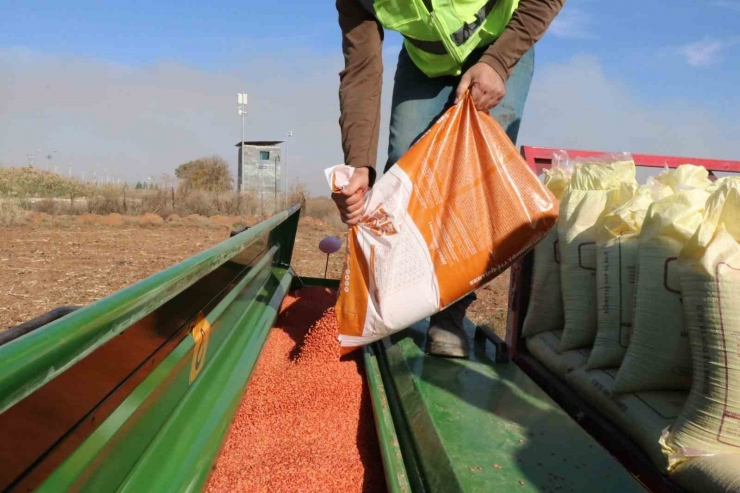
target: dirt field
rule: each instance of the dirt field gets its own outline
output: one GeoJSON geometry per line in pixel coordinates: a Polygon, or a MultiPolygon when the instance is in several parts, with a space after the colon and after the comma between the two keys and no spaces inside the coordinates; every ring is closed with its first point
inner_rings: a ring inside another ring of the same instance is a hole
{"type": "MultiPolygon", "coordinates": [[[[139,224],[117,220],[110,224],[78,221],[68,222],[54,220],[4,228],[0,240],[0,330],[13,326],[61,305],[81,305],[90,303],[144,278],[228,238],[230,228],[209,221],[155,224],[149,223],[139,224]]],[[[300,276],[323,277],[327,258],[317,248],[319,241],[329,234],[345,239],[345,229],[310,218],[301,219],[293,261],[294,268],[300,276]]],[[[478,301],[470,308],[469,315],[474,322],[491,324],[501,335],[504,331],[508,293],[508,272],[478,291],[478,301]]],[[[330,257],[328,277],[338,277],[342,266],[342,255],[340,251],[330,257]]]]}

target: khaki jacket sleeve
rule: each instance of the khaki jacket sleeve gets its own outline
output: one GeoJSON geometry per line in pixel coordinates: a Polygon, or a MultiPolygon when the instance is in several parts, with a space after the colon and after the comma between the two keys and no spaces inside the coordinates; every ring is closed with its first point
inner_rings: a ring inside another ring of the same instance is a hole
{"type": "Polygon", "coordinates": [[[512,18],[502,34],[485,52],[480,61],[489,64],[506,82],[513,68],[519,60],[536,42],[540,40],[552,21],[563,7],[565,0],[520,0],[519,5],[512,18]]]}
{"type": "Polygon", "coordinates": [[[358,0],[336,0],[336,4],[342,36],[342,44],[345,66],[340,75],[339,99],[340,105],[340,124],[345,162],[349,166],[375,168],[379,134],[380,108],[383,70],[382,54],[383,31],[379,22],[361,6],[358,0]]]}

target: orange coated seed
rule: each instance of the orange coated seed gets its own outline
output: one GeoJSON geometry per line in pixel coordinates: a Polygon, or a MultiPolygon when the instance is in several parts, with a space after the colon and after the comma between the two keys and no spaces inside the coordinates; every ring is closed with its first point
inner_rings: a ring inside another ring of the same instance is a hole
{"type": "Polygon", "coordinates": [[[339,359],[338,328],[333,309],[337,294],[325,288],[305,288],[286,296],[275,327],[271,330],[206,489],[209,493],[222,492],[339,492],[386,491],[382,462],[378,446],[370,398],[362,364],[362,352],[358,351],[339,359]]]}

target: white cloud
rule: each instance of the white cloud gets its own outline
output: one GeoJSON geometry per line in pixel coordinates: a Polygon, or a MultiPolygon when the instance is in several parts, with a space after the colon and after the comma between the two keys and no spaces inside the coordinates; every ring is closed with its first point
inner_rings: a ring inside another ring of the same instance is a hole
{"type": "Polygon", "coordinates": [[[740,157],[740,124],[736,121],[722,118],[706,110],[701,104],[688,98],[663,104],[652,104],[641,100],[618,80],[606,76],[597,57],[579,56],[566,63],[544,65],[536,73],[527,103],[518,144],[538,146],[628,152],[665,155],[731,159],[740,157]]]}
{"type": "MultiPolygon", "coordinates": [[[[314,193],[327,193],[322,169],[342,161],[337,88],[342,54],[330,57],[301,53],[289,58],[265,55],[241,61],[243,70],[217,72],[164,63],[138,68],[68,57],[44,56],[21,50],[0,52],[0,163],[24,164],[27,153],[42,149],[36,164],[46,163],[45,154],[57,149],[56,161],[62,165],[71,160],[76,172],[112,166],[130,181],[172,171],[179,164],[194,157],[219,153],[236,168],[236,145],[242,130],[236,110],[236,92],[247,91],[250,95],[246,139],[283,139],[289,129],[293,131],[288,158],[289,175],[306,183],[314,193]]],[[[566,63],[538,65],[526,109],[518,144],[722,158],[740,157],[740,123],[718,117],[687,97],[670,105],[645,104],[617,79],[606,77],[596,57],[577,57],[566,63]]],[[[397,52],[387,51],[379,159],[380,164],[386,159],[388,119],[397,52]]]]}
{"type": "Polygon", "coordinates": [[[736,0],[718,0],[712,3],[716,6],[733,10],[737,10],[740,11],[740,1],[736,0]]]}
{"type": "Polygon", "coordinates": [[[721,61],[723,52],[739,43],[740,39],[736,38],[718,39],[707,38],[702,40],[684,45],[678,48],[678,53],[683,56],[688,64],[695,67],[702,67],[714,65],[721,61]]]}
{"type": "Polygon", "coordinates": [[[592,24],[592,17],[583,10],[577,7],[570,8],[566,5],[551,23],[548,32],[560,37],[567,38],[591,38],[595,37],[590,28],[592,24]]]}
{"type": "MultiPolygon", "coordinates": [[[[48,56],[20,49],[0,51],[0,163],[6,165],[26,163],[26,154],[35,153],[38,167],[49,163],[45,156],[57,150],[53,160],[66,172],[68,162],[72,162],[76,174],[86,171],[88,178],[96,167],[99,175],[105,166],[117,169],[122,178],[133,181],[172,172],[177,165],[199,156],[219,154],[230,162],[235,176],[237,152],[235,145],[241,138],[241,122],[237,114],[236,93],[242,91],[250,93],[245,139],[250,140],[283,140],[289,130],[294,133],[289,145],[287,165],[291,183],[298,178],[316,192],[324,192],[326,187],[322,169],[343,161],[338,122],[338,74],[342,67],[341,51],[331,57],[297,52],[288,57],[267,53],[242,59],[236,71],[206,71],[172,63],[159,63],[143,67],[129,67],[98,61],[65,56],[48,56]]],[[[396,53],[387,60],[385,106],[389,106],[396,53]]],[[[385,134],[381,145],[388,145],[385,134]]],[[[386,115],[382,128],[387,129],[386,115]]]]}

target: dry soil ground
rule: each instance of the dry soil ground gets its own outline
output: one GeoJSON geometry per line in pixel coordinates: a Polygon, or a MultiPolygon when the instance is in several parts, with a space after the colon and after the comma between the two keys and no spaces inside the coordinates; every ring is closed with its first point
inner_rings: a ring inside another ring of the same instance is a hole
{"type": "MultiPolygon", "coordinates": [[[[229,237],[229,227],[212,224],[208,221],[173,224],[140,224],[119,221],[115,224],[100,224],[76,221],[64,223],[54,220],[3,228],[0,238],[0,330],[13,326],[61,305],[88,304],[199,252],[229,237]]],[[[303,218],[299,229],[292,266],[300,276],[323,277],[327,258],[317,248],[319,241],[329,234],[345,239],[345,229],[309,218],[303,218]]],[[[506,317],[508,290],[508,271],[479,291],[478,300],[470,309],[469,316],[477,323],[487,323],[503,334],[506,317]]],[[[328,277],[338,277],[342,266],[342,252],[330,256],[328,277]]]]}

